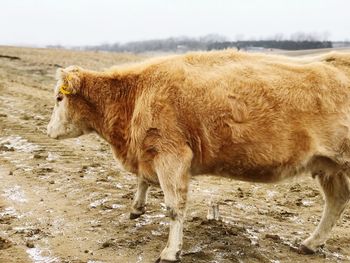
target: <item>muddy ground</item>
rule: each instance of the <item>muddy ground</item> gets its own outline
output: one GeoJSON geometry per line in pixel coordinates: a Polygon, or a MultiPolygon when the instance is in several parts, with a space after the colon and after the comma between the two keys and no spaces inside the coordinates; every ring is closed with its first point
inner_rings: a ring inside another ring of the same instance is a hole
{"type": "MultiPolygon", "coordinates": [[[[91,263],[104,262],[154,262],[167,240],[168,224],[164,214],[163,194],[159,189],[153,188],[150,194],[147,214],[136,220],[129,220],[129,209],[135,189],[136,178],[123,170],[112,158],[108,145],[95,135],[61,141],[52,140],[46,136],[46,128],[54,101],[52,94],[55,72],[58,67],[73,64],[99,70],[117,64],[141,60],[145,57],[135,55],[20,48],[0,47],[0,263],[21,262],[87,262],[91,263]]],[[[185,231],[182,262],[223,262],[350,262],[350,207],[335,228],[325,247],[312,256],[299,255],[294,248],[313,231],[320,219],[323,202],[316,183],[311,177],[275,185],[253,184],[215,177],[203,176],[192,180],[185,231]],[[208,204],[211,201],[220,205],[221,221],[211,221],[207,219],[208,204]]]]}

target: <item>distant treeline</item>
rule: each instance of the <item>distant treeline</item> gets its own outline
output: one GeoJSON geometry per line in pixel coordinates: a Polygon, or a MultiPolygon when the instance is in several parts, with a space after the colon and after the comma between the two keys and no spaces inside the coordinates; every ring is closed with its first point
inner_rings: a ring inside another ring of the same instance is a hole
{"type": "MultiPolygon", "coordinates": [[[[350,41],[334,41],[336,42],[327,41],[327,33],[322,34],[297,32],[287,37],[283,36],[283,34],[277,34],[264,40],[248,40],[230,41],[224,36],[216,34],[211,34],[200,37],[189,37],[185,36],[181,37],[173,37],[165,39],[159,39],[139,41],[124,43],[115,43],[111,44],[107,43],[93,46],[82,46],[68,47],[72,49],[100,51],[123,52],[141,53],[148,52],[177,52],[181,53],[189,51],[204,50],[216,50],[232,48],[237,49],[259,51],[266,49],[299,50],[307,49],[334,48],[350,48],[350,41]]],[[[59,45],[52,45],[47,48],[69,48],[59,45]]]]}
{"type": "Polygon", "coordinates": [[[245,49],[249,49],[254,47],[257,48],[273,49],[294,50],[312,49],[327,48],[332,48],[332,42],[328,41],[303,41],[283,40],[279,41],[275,40],[260,40],[258,41],[248,41],[226,42],[216,42],[208,45],[206,50],[213,50],[224,49],[232,47],[237,47],[238,49],[242,48],[245,49]]]}
{"type": "Polygon", "coordinates": [[[183,52],[191,50],[217,50],[230,48],[245,49],[273,49],[296,50],[309,49],[328,48],[332,48],[332,41],[327,41],[305,40],[300,41],[290,40],[259,40],[237,41],[231,41],[207,39],[177,38],[167,38],[169,39],[153,40],[131,42],[123,44],[116,43],[114,44],[104,44],[93,46],[78,47],[80,49],[102,51],[125,52],[141,53],[146,52],[183,52]]]}

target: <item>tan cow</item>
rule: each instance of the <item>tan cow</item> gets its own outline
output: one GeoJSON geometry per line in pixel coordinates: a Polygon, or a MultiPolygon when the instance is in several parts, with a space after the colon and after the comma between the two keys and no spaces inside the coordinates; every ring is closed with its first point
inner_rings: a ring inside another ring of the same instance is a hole
{"type": "Polygon", "coordinates": [[[70,67],[58,71],[58,81],[55,91],[56,103],[48,129],[49,136],[58,139],[75,137],[95,131],[110,144],[115,157],[122,162],[127,170],[138,175],[138,186],[130,218],[136,218],[145,212],[146,195],[149,184],[157,184],[162,188],[170,220],[170,230],[168,242],[160,256],[159,262],[178,261],[182,246],[183,226],[189,182],[192,176],[205,173],[255,182],[275,182],[302,174],[311,173],[320,183],[326,202],[322,218],[315,232],[301,244],[301,250],[306,253],[315,251],[328,237],[332,228],[344,210],[350,198],[349,168],[350,154],[349,130],[350,126],[350,55],[333,53],[316,58],[297,60],[283,57],[222,51],[223,52],[194,53],[157,59],[135,65],[126,66],[103,72],[88,71],[77,67],[70,67]]]}

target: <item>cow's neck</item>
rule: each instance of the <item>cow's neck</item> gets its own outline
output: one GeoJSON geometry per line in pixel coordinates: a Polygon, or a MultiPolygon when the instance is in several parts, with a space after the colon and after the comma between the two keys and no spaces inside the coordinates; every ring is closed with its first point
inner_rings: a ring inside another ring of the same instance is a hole
{"type": "Polygon", "coordinates": [[[94,80],[90,82],[86,79],[84,89],[89,93],[88,96],[95,110],[91,125],[94,130],[111,145],[114,153],[118,159],[124,163],[125,162],[128,149],[129,139],[129,127],[134,109],[135,101],[137,94],[138,87],[136,85],[137,81],[136,80],[137,76],[120,76],[116,75],[112,77],[108,75],[104,77],[101,76],[100,82],[94,80]],[[91,91],[95,89],[96,95],[91,91]]]}

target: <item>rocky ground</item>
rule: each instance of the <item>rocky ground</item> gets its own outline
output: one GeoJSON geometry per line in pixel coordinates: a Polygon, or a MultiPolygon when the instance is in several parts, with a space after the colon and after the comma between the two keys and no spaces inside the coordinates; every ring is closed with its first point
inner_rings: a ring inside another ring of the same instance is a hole
{"type": "MultiPolygon", "coordinates": [[[[112,158],[108,145],[95,135],[61,141],[52,140],[46,136],[46,128],[54,102],[53,91],[55,70],[59,67],[75,64],[92,69],[100,70],[116,64],[127,63],[144,59],[144,57],[130,54],[119,54],[5,47],[0,47],[0,262],[72,262],[76,263],[119,262],[154,262],[167,240],[168,224],[165,217],[162,191],[156,188],[151,190],[147,214],[136,220],[129,220],[129,209],[135,189],[136,178],[123,170],[112,158]]],[[[204,176],[192,179],[187,218],[185,225],[184,249],[182,257],[184,263],[191,262],[201,263],[208,262],[350,262],[350,207],[335,228],[327,244],[314,255],[307,256],[298,254],[294,248],[312,232],[320,219],[323,203],[315,180],[310,177],[275,185],[245,183],[223,178],[204,176]],[[219,204],[220,220],[207,220],[208,203],[219,204]]]]}

